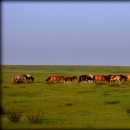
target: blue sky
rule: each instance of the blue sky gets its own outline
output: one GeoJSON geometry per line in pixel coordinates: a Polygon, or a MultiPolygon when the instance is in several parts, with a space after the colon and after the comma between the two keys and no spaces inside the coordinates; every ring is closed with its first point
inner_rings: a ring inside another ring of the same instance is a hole
{"type": "Polygon", "coordinates": [[[26,2],[2,2],[2,64],[5,65],[111,65],[126,66],[130,66],[130,56],[129,58],[130,50],[130,2],[79,2],[26,2]]]}

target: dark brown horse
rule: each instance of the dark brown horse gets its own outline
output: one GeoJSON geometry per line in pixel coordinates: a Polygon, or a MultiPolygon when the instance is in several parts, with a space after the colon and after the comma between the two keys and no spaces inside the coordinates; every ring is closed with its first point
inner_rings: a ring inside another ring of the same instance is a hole
{"type": "Polygon", "coordinates": [[[29,81],[30,81],[34,82],[34,77],[31,75],[27,74],[23,74],[23,76],[25,76],[28,82],[29,81]]]}
{"type": "Polygon", "coordinates": [[[14,75],[12,79],[14,84],[17,83],[23,82],[27,83],[27,80],[25,76],[23,75],[14,75]]]}
{"type": "Polygon", "coordinates": [[[60,80],[65,78],[63,77],[65,76],[50,76],[45,80],[48,81],[50,80],[50,83],[54,82],[52,81],[57,81],[58,84],[60,80]]]}
{"type": "Polygon", "coordinates": [[[87,75],[81,75],[79,78],[79,84],[82,80],[83,81],[85,82],[87,77],[87,75]]]}
{"type": "Polygon", "coordinates": [[[77,76],[72,76],[70,77],[65,77],[64,80],[64,85],[65,83],[70,84],[68,83],[72,84],[70,83],[74,82],[74,80],[77,80],[77,76]]]}

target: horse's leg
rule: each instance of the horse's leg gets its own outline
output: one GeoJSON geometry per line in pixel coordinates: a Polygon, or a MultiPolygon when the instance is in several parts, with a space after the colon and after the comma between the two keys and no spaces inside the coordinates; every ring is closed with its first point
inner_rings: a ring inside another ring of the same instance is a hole
{"type": "Polygon", "coordinates": [[[13,77],[13,82],[15,85],[15,79],[13,77]]]}
{"type": "Polygon", "coordinates": [[[13,82],[15,85],[15,79],[13,77],[13,82]]]}
{"type": "Polygon", "coordinates": [[[72,80],[72,83],[74,83],[74,80],[72,80]]]}
{"type": "Polygon", "coordinates": [[[64,84],[67,84],[67,81],[64,81],[64,84]]]}
{"type": "Polygon", "coordinates": [[[86,83],[86,80],[84,80],[84,83],[86,83]]]}
{"type": "Polygon", "coordinates": [[[28,82],[29,81],[25,79],[25,83],[27,84],[28,82]]]}
{"type": "Polygon", "coordinates": [[[85,83],[88,83],[88,80],[86,78],[85,83]]]}
{"type": "Polygon", "coordinates": [[[71,81],[68,81],[68,84],[71,84],[71,81]]]}
{"type": "Polygon", "coordinates": [[[28,83],[28,80],[26,79],[23,80],[25,81],[23,82],[28,83]]]}
{"type": "Polygon", "coordinates": [[[119,83],[122,83],[121,79],[120,81],[119,79],[119,83]]]}
{"type": "Polygon", "coordinates": [[[51,85],[52,84],[52,80],[50,80],[51,85]]]}
{"type": "Polygon", "coordinates": [[[61,82],[59,81],[61,80],[57,80],[57,83],[61,82]]]}

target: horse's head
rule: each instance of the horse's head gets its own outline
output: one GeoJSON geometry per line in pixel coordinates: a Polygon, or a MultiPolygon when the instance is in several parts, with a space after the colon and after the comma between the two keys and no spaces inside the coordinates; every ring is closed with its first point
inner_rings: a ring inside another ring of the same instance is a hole
{"type": "Polygon", "coordinates": [[[73,78],[77,80],[77,76],[73,76],[73,78]]]}
{"type": "Polygon", "coordinates": [[[34,81],[34,79],[31,75],[31,79],[33,83],[34,81]]]}

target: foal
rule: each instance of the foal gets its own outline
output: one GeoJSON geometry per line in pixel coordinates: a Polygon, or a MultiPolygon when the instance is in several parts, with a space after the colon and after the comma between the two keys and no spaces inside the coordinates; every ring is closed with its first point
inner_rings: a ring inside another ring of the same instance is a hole
{"type": "Polygon", "coordinates": [[[70,77],[65,77],[64,80],[64,85],[65,83],[70,84],[68,83],[72,84],[70,83],[74,82],[74,80],[77,80],[77,76],[72,76],[70,77]]]}

